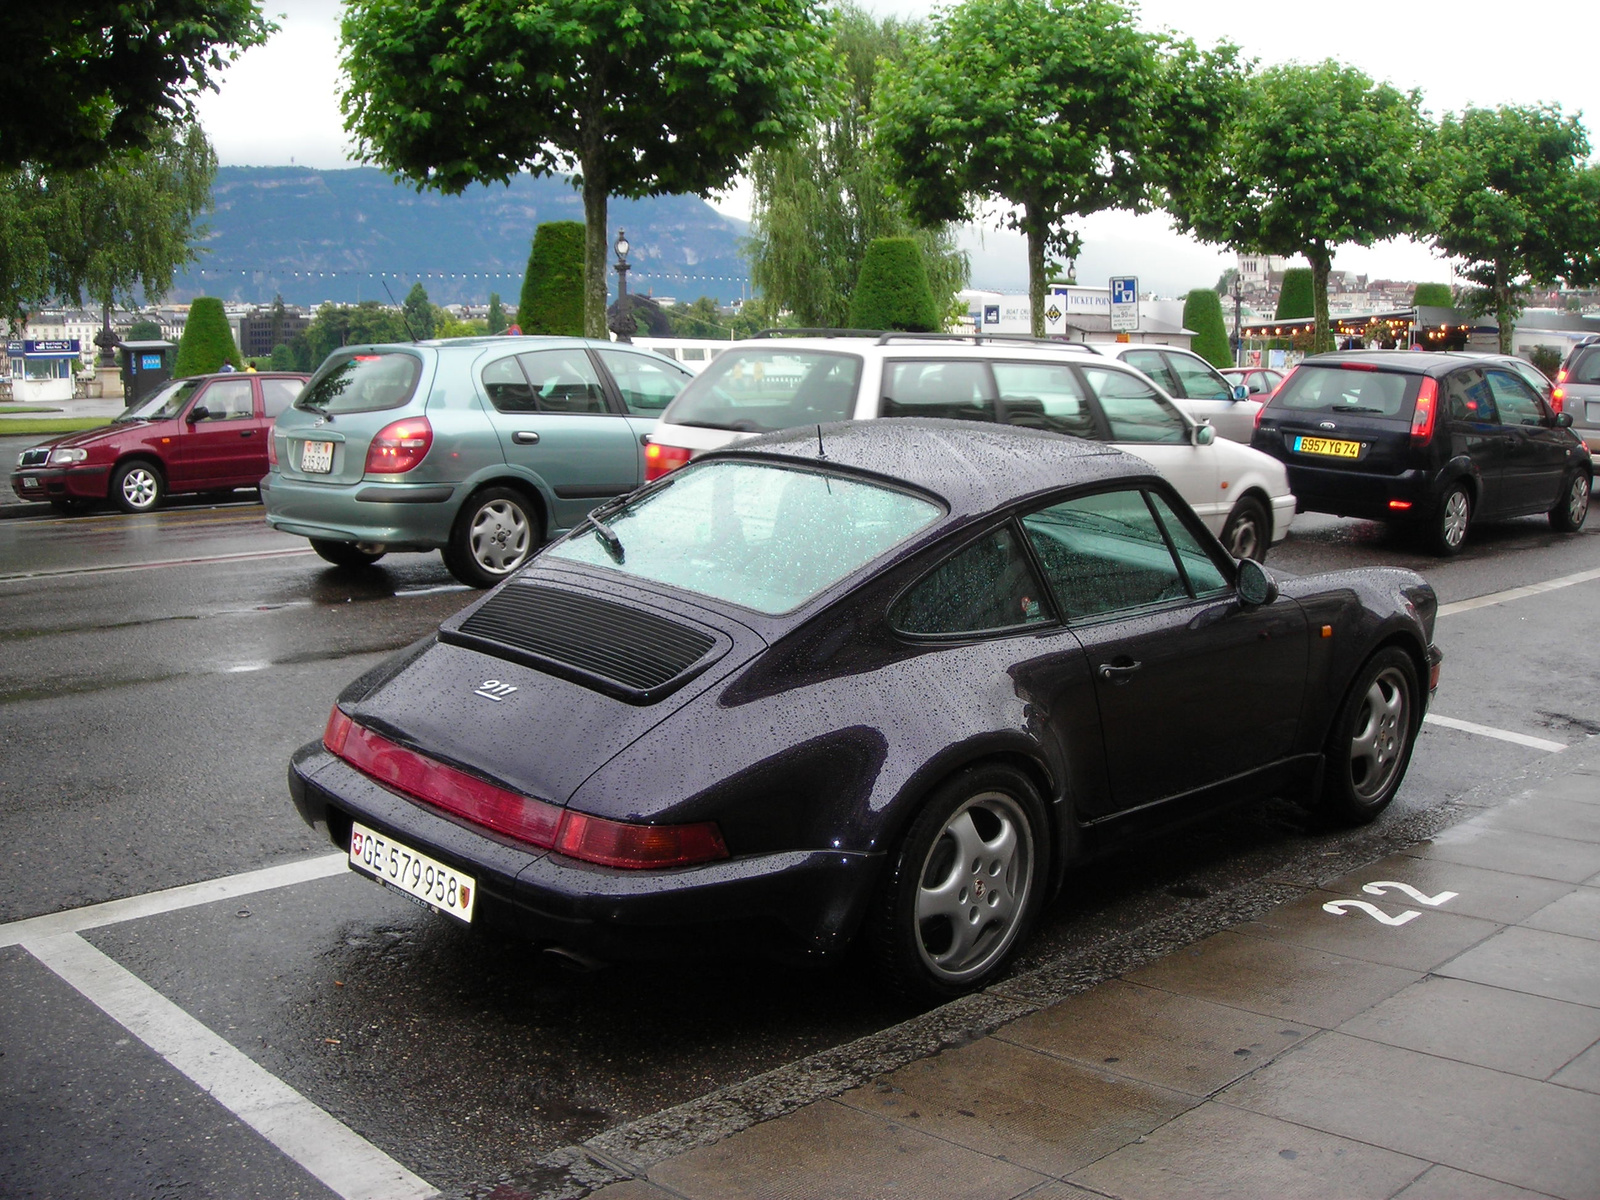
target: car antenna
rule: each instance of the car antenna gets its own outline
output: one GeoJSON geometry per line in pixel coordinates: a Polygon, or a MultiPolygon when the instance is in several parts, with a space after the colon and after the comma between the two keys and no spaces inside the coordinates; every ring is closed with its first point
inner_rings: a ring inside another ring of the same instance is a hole
{"type": "Polygon", "coordinates": [[[399,311],[402,322],[411,338],[413,344],[417,344],[419,340],[409,324],[404,308],[394,298],[385,278],[381,282],[387,295],[391,301],[399,311]]]}
{"type": "Polygon", "coordinates": [[[822,432],[820,423],[816,427],[817,431],[818,449],[819,459],[825,459],[827,457],[823,442],[822,432]]]}

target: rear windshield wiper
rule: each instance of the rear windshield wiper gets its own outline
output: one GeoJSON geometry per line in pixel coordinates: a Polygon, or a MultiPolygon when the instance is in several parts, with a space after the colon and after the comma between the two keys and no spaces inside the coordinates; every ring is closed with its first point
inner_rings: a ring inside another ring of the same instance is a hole
{"type": "Polygon", "coordinates": [[[1326,411],[1338,413],[1362,413],[1383,414],[1387,411],[1383,408],[1355,405],[1336,405],[1326,411]]]}
{"type": "Polygon", "coordinates": [[[294,407],[303,411],[308,411],[318,414],[326,421],[331,423],[333,419],[327,408],[323,405],[304,399],[295,402],[294,407]]]}

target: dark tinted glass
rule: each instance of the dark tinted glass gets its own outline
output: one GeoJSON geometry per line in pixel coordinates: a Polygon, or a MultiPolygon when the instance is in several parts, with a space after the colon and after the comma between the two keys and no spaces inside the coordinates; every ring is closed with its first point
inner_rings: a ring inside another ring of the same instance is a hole
{"type": "Polygon", "coordinates": [[[1402,418],[1409,420],[1421,376],[1332,364],[1326,365],[1302,363],[1270,402],[1274,410],[1294,412],[1300,411],[1402,418]]]}
{"type": "Polygon", "coordinates": [[[487,364],[483,369],[481,377],[485,393],[494,407],[502,413],[530,413],[538,410],[533,391],[515,357],[507,357],[487,364]]]}
{"type": "Polygon", "coordinates": [[[1572,357],[1568,381],[1577,384],[1600,384],[1600,346],[1593,346],[1577,350],[1572,357]]]}
{"type": "Polygon", "coordinates": [[[296,408],[315,410],[321,409],[331,414],[386,410],[402,406],[411,398],[420,374],[420,361],[410,354],[395,352],[340,355],[324,363],[295,401],[296,408]]]}
{"type": "Polygon", "coordinates": [[[1185,580],[1141,491],[1129,490],[1103,493],[1056,505],[1023,518],[1024,529],[1044,568],[1052,589],[1068,620],[1087,618],[1189,596],[1185,580]]]}
{"type": "Polygon", "coordinates": [[[957,634],[999,630],[1046,621],[1039,584],[1010,527],[1003,526],[944,561],[899,601],[891,614],[891,625],[903,632],[917,634],[957,634]]]}
{"type": "Polygon", "coordinates": [[[557,413],[604,413],[609,411],[598,375],[585,350],[580,345],[556,349],[536,351],[518,355],[517,360],[527,375],[539,411],[557,413]]]}
{"type": "Polygon", "coordinates": [[[1473,368],[1452,373],[1444,380],[1445,410],[1452,421],[1470,425],[1496,424],[1498,420],[1493,394],[1481,369],[1473,368]]]}
{"type": "Polygon", "coordinates": [[[1536,426],[1541,424],[1543,413],[1539,400],[1527,385],[1507,371],[1492,369],[1484,373],[1494,396],[1502,425],[1536,426]]]}

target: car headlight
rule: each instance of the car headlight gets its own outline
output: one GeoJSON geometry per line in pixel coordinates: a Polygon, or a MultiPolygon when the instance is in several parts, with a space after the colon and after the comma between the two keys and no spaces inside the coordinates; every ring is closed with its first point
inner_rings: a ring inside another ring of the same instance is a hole
{"type": "Polygon", "coordinates": [[[64,448],[53,450],[50,456],[50,464],[55,465],[64,465],[84,461],[87,457],[87,450],[80,448],[64,448]]]}

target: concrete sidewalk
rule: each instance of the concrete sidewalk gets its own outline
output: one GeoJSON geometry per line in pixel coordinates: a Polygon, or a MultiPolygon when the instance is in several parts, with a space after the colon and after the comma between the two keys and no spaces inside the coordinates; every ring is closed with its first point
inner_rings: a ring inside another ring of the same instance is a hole
{"type": "Polygon", "coordinates": [[[717,1200],[748,1197],[1117,1198],[1295,1197],[1496,1200],[1542,1196],[1589,1200],[1600,1197],[1600,774],[1592,763],[1405,850],[1308,890],[1276,909],[996,1029],[991,1035],[920,1060],[717,1142],[643,1166],[638,1177],[593,1192],[597,1200],[717,1200]]]}

